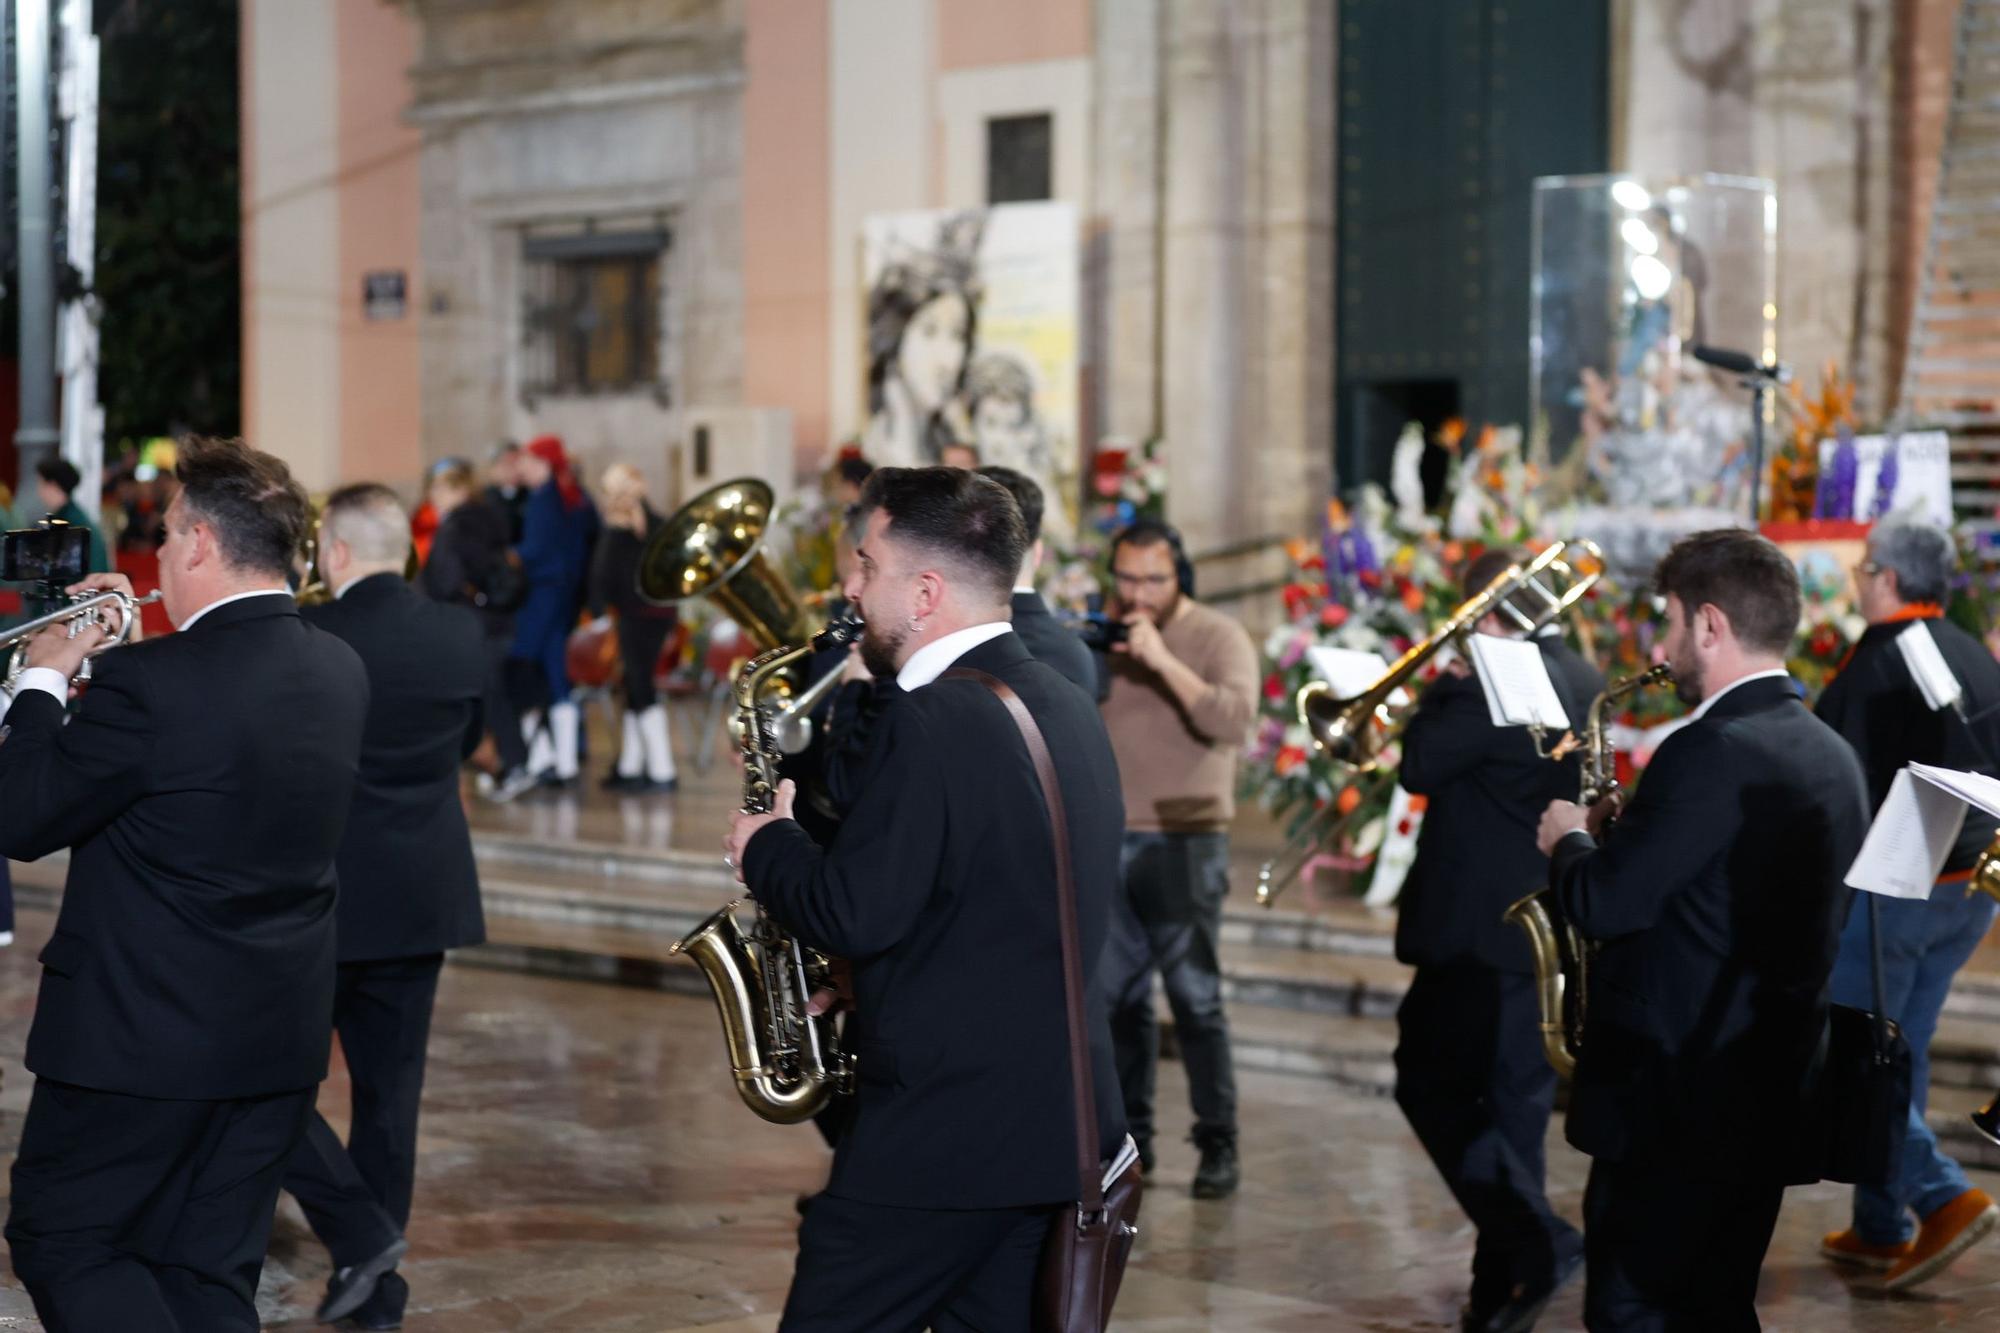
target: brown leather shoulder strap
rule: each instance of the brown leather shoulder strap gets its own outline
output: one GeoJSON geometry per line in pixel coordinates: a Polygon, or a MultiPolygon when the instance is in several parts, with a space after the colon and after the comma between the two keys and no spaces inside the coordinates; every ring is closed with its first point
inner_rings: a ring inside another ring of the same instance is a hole
{"type": "Polygon", "coordinates": [[[1076,1109],[1080,1207],[1086,1216],[1102,1210],[1101,1168],[1098,1161],[1094,1084],[1083,993],[1083,975],[1072,864],[1065,809],[1053,760],[1037,723],[1017,693],[995,676],[970,668],[954,668],[943,673],[943,678],[972,680],[985,686],[1002,702],[1016,723],[1038,775],[1051,822],[1055,855],[1070,1059],[1076,1109]]]}

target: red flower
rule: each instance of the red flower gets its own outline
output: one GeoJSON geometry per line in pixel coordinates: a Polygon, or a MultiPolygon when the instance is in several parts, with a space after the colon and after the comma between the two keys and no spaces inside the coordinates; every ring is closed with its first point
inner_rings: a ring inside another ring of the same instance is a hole
{"type": "Polygon", "coordinates": [[[1336,628],[1345,623],[1349,616],[1348,608],[1338,603],[1331,603],[1322,608],[1320,615],[1320,624],[1326,628],[1336,628]]]}
{"type": "Polygon", "coordinates": [[[1297,746],[1288,746],[1280,749],[1274,760],[1274,771],[1281,777],[1286,776],[1306,762],[1306,752],[1297,746]]]}
{"type": "Polygon", "coordinates": [[[1358,578],[1362,587],[1372,590],[1380,587],[1382,582],[1382,576],[1379,570],[1364,570],[1359,573],[1358,578]]]}
{"type": "Polygon", "coordinates": [[[1325,567],[1325,561],[1323,556],[1314,554],[1299,562],[1300,569],[1311,571],[1323,571],[1325,567]]]}
{"type": "Polygon", "coordinates": [[[1283,699],[1286,693],[1285,686],[1282,676],[1276,672],[1272,672],[1266,679],[1264,683],[1264,691],[1266,699],[1275,702],[1283,699]]]}

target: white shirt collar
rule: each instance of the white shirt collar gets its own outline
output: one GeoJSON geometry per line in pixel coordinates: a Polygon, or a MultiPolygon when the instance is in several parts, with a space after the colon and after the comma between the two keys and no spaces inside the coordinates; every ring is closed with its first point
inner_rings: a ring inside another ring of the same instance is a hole
{"type": "Polygon", "coordinates": [[[1789,672],[1781,667],[1748,674],[1737,679],[1713,694],[1703,699],[1690,715],[1690,721],[1699,720],[1707,714],[1719,700],[1735,689],[1750,682],[1767,679],[1784,678],[1789,679],[1789,672]]]}
{"type": "Polygon", "coordinates": [[[1009,621],[994,621],[973,626],[950,633],[916,651],[897,674],[897,683],[906,693],[932,683],[966,653],[982,644],[1013,630],[1009,621]]]}
{"type": "Polygon", "coordinates": [[[1038,590],[1031,584],[1016,586],[1011,590],[1014,595],[1029,594],[1035,594],[1038,590]]]}
{"type": "Polygon", "coordinates": [[[293,593],[286,587],[253,590],[232,595],[214,601],[201,608],[176,627],[178,631],[185,632],[193,627],[200,619],[213,610],[230,603],[253,597],[280,595],[290,598],[293,593]]]}

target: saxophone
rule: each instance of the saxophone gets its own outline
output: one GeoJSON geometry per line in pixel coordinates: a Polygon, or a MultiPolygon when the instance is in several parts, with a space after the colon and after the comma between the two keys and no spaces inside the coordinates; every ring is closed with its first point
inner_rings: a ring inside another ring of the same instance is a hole
{"type": "MultiPolygon", "coordinates": [[[[753,1112],[772,1123],[793,1124],[813,1117],[834,1095],[850,1091],[855,1061],[837,1048],[831,1015],[810,1016],[805,1008],[814,991],[831,987],[830,959],[789,935],[753,901],[748,926],[739,918],[744,899],[731,900],[671,947],[670,953],[687,957],[701,969],[716,1000],[738,1094],[753,1112]]],[[[745,812],[768,813],[774,804],[781,753],[779,723],[797,711],[805,696],[783,708],[797,665],[814,651],[854,641],[862,625],[852,618],[838,620],[805,645],[771,649],[747,661],[733,684],[737,730],[743,760],[745,812]]]]}
{"type": "MultiPolygon", "coordinates": [[[[1543,888],[1514,902],[1502,917],[1528,934],[1536,977],[1541,1036],[1546,1057],[1560,1076],[1571,1077],[1582,1044],[1591,946],[1568,921],[1561,921],[1551,889],[1543,888]]],[[[1671,674],[1664,664],[1612,683],[1592,701],[1587,714],[1582,761],[1583,779],[1578,802],[1586,808],[1619,793],[1614,752],[1605,718],[1607,707],[1646,687],[1665,682],[1671,674]]]]}

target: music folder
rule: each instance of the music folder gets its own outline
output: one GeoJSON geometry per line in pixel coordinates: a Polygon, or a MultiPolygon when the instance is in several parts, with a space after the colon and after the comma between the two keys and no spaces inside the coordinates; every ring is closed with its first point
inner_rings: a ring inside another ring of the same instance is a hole
{"type": "Polygon", "coordinates": [[[1540,649],[1532,642],[1474,633],[1466,638],[1468,653],[1486,699],[1494,726],[1535,726],[1556,731],[1566,730],[1570,724],[1566,711],[1554,688],[1540,649]]]}
{"type": "Polygon", "coordinates": [[[1930,709],[1934,711],[1960,703],[1963,693],[1962,686],[1944,659],[1929,628],[1922,620],[1917,620],[1898,635],[1895,641],[1913,678],[1930,709]]]}
{"type": "Polygon", "coordinates": [[[1958,836],[1968,805],[2000,818],[2000,779],[1978,774],[1914,763],[1899,771],[1844,881],[1852,888],[1893,897],[1927,900],[1958,836]]]}

